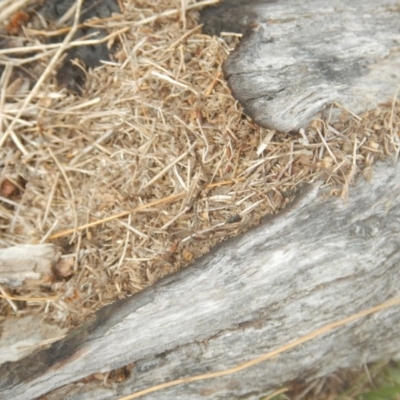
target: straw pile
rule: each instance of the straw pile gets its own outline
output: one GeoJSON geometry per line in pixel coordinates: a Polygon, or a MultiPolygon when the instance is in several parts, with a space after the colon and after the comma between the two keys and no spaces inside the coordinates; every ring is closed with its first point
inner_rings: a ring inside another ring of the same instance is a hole
{"type": "MultiPolygon", "coordinates": [[[[331,194],[346,199],[349,187],[360,172],[369,179],[373,176],[372,163],[389,155],[397,159],[399,148],[399,101],[395,100],[361,116],[353,115],[350,110],[342,110],[341,120],[333,124],[328,116],[314,121],[307,131],[292,135],[261,129],[244,116],[227,87],[221,72],[222,63],[241,38],[228,34],[220,38],[203,35],[198,24],[198,11],[205,2],[170,0],[128,0],[120,2],[122,15],[86,22],[109,32],[105,42],[118,47],[111,60],[89,72],[82,96],[75,95],[58,86],[55,77],[63,49],[85,43],[44,44],[43,38],[52,34],[37,22],[28,22],[13,40],[15,49],[0,50],[0,63],[4,68],[1,79],[0,200],[0,248],[22,243],[53,241],[64,249],[63,262],[58,266],[53,279],[38,286],[12,289],[1,288],[3,294],[32,299],[27,301],[0,300],[0,311],[4,318],[13,312],[12,304],[19,314],[40,313],[63,327],[73,327],[103,305],[141,290],[165,275],[179,269],[210,250],[216,243],[244,232],[260,222],[261,215],[276,213],[292,200],[298,187],[307,182],[323,179],[331,194]]],[[[18,2],[3,1],[2,21],[6,21],[1,30],[5,36],[18,2]]],[[[95,45],[97,38],[89,38],[95,45]]]]}

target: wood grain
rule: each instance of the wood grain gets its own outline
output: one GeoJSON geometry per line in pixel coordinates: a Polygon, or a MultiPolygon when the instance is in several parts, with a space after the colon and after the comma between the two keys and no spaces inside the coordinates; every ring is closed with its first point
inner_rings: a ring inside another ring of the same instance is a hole
{"type": "Polygon", "coordinates": [[[264,127],[289,132],[304,128],[330,104],[339,103],[356,114],[376,107],[379,103],[392,101],[400,84],[400,13],[399,2],[395,0],[386,0],[378,2],[371,0],[358,0],[350,2],[343,0],[310,0],[299,2],[295,0],[263,1],[254,0],[243,5],[235,1],[225,1],[219,6],[204,12],[202,21],[205,25],[205,31],[214,34],[224,31],[237,31],[245,34],[238,48],[228,58],[224,66],[224,73],[234,95],[240,102],[245,112],[258,124],[264,127]]]}

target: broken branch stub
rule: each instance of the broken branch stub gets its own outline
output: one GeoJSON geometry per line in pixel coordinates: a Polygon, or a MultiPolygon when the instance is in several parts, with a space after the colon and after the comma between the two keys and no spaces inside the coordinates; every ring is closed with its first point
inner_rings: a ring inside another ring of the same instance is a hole
{"type": "Polygon", "coordinates": [[[38,285],[44,277],[52,275],[52,267],[60,258],[61,252],[58,247],[51,244],[41,244],[35,245],[27,244],[23,244],[4,249],[0,249],[0,283],[12,287],[20,286],[28,279],[31,283],[36,281],[38,285]]]}

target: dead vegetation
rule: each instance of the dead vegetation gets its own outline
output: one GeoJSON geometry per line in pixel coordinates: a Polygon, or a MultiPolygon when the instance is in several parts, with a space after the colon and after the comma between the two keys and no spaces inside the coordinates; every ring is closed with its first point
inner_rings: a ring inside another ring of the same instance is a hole
{"type": "MultiPolygon", "coordinates": [[[[4,68],[1,76],[0,113],[0,247],[8,247],[16,244],[53,241],[63,248],[62,264],[55,266],[53,279],[34,287],[26,286],[15,289],[2,288],[3,297],[14,297],[1,300],[0,310],[4,319],[10,314],[40,313],[60,325],[71,328],[105,304],[139,291],[163,276],[183,267],[221,241],[245,231],[258,223],[263,215],[277,212],[293,199],[298,186],[321,178],[332,194],[346,199],[349,187],[360,172],[368,179],[373,179],[373,162],[389,156],[397,160],[399,148],[399,103],[396,92],[392,101],[359,117],[335,104],[313,122],[307,131],[292,135],[261,129],[244,116],[225,83],[221,70],[222,63],[240,40],[235,36],[211,37],[201,34],[197,12],[201,5],[209,2],[190,3],[185,11],[180,0],[149,1],[121,1],[122,15],[86,23],[107,29],[107,39],[90,38],[74,43],[69,34],[62,44],[44,44],[43,39],[64,25],[44,29],[39,18],[23,24],[12,39],[14,48],[0,49],[0,63],[4,68]],[[65,49],[87,43],[97,44],[100,40],[117,47],[112,60],[89,72],[82,97],[72,94],[56,85],[56,70],[65,49]],[[330,116],[333,110],[341,110],[340,120],[333,123],[330,116]]],[[[5,2],[0,12],[8,18],[2,29],[5,36],[16,9],[8,13],[9,2],[5,2]]]]}

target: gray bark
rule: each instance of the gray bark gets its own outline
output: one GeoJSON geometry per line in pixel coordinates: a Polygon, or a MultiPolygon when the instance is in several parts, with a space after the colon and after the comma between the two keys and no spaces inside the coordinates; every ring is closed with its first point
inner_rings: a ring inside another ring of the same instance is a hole
{"type": "MultiPolygon", "coordinates": [[[[283,213],[263,221],[262,225],[241,236],[225,242],[187,268],[162,280],[141,293],[106,307],[84,326],[50,347],[18,362],[3,364],[0,368],[0,397],[18,400],[32,399],[47,393],[46,399],[114,399],[156,384],[187,376],[230,368],[280,347],[329,323],[339,320],[400,295],[399,281],[400,277],[400,165],[381,164],[376,169],[371,183],[362,180],[351,190],[348,203],[336,198],[327,198],[317,184],[300,196],[299,200],[283,213]],[[95,381],[85,383],[76,381],[97,372],[106,372],[132,363],[132,377],[117,385],[105,386],[95,381]]],[[[295,379],[310,379],[329,374],[340,368],[355,366],[378,359],[394,357],[400,352],[400,306],[394,306],[331,331],[267,361],[232,375],[180,385],[145,396],[146,399],[256,399],[268,390],[295,379]]]]}
{"type": "Polygon", "coordinates": [[[303,128],[328,105],[336,102],[355,113],[359,113],[376,107],[380,103],[392,100],[400,83],[400,17],[398,0],[359,0],[355,1],[335,0],[309,0],[300,2],[296,0],[252,0],[244,5],[234,1],[225,1],[223,5],[204,12],[202,21],[205,25],[205,32],[218,33],[225,30],[243,32],[244,36],[239,46],[228,58],[224,66],[224,72],[233,94],[240,102],[245,112],[258,124],[267,128],[290,132],[303,128]]]}
{"type": "Polygon", "coordinates": [[[54,325],[49,324],[43,321],[43,315],[27,315],[22,317],[9,317],[0,323],[0,364],[10,361],[16,361],[32,353],[54,341],[63,337],[67,329],[62,329],[54,325]]]}

